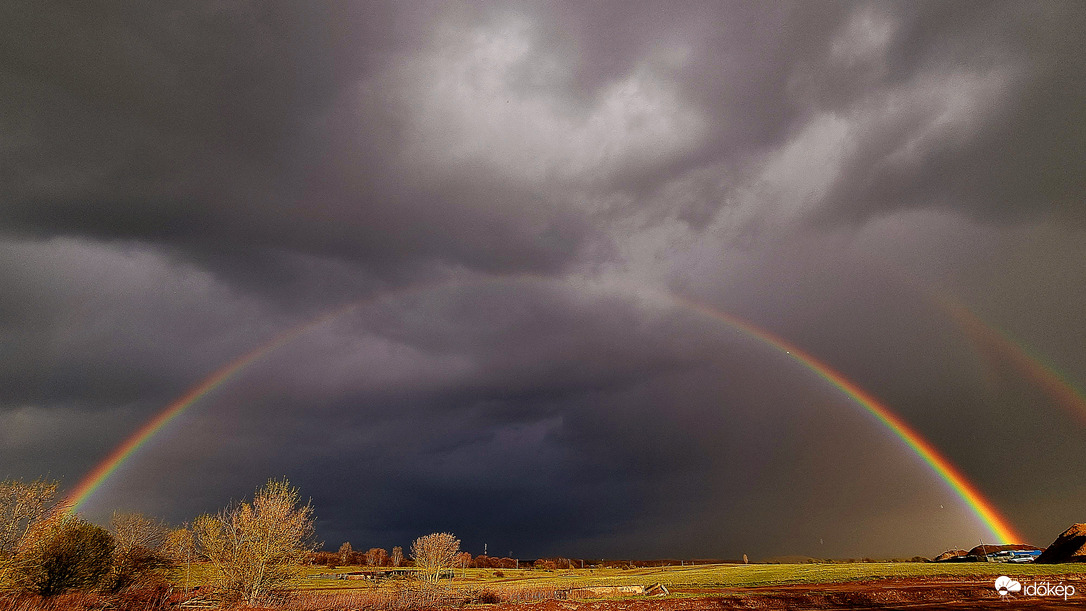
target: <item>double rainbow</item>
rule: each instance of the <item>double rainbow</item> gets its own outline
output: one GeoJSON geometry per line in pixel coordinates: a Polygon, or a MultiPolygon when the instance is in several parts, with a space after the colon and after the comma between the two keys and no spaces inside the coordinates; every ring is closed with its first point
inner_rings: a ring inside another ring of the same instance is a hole
{"type": "Polygon", "coordinates": [[[968,307],[948,296],[942,295],[937,298],[937,302],[964,331],[971,337],[978,347],[1002,357],[1010,363],[1023,375],[1046,393],[1080,422],[1086,422],[1086,395],[1054,367],[1045,363],[1040,357],[1033,355],[1018,341],[1005,332],[984,321],[968,307]]]}
{"type": "MultiPolygon", "coordinates": [[[[672,303],[692,310],[725,324],[749,337],[778,350],[831,384],[873,416],[925,462],[961,499],[1000,543],[1015,543],[1023,540],[1007,520],[957,468],[918,432],[872,395],[824,362],[784,339],[739,317],[691,299],[671,294],[664,294],[672,303]]],[[[162,410],[131,435],[86,475],[66,497],[65,503],[69,512],[76,512],[114,472],[174,419],[201,399],[257,361],[317,326],[355,309],[365,302],[355,302],[286,331],[221,367],[162,410]]]]}
{"type": "Polygon", "coordinates": [[[774,334],[734,315],[685,298],[674,297],[692,309],[723,322],[749,336],[777,349],[827,381],[867,411],[902,441],[930,467],[965,503],[996,538],[1002,544],[1021,542],[1023,538],[994,506],[954,465],[917,431],[875,397],[831,367],[797,346],[774,334]]]}

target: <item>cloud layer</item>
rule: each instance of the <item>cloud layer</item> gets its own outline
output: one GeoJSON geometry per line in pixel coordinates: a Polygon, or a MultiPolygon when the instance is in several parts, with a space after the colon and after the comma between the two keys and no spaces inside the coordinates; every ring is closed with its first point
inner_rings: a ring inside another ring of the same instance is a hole
{"type": "Polygon", "coordinates": [[[0,477],[59,477],[68,489],[145,420],[221,366],[288,330],[352,303],[356,305],[253,364],[186,412],[106,483],[86,508],[92,518],[131,508],[180,522],[245,495],[269,477],[285,475],[313,496],[325,541],[391,547],[432,531],[456,531],[470,551],[599,556],[913,556],[974,543],[990,534],[902,444],[833,388],[773,348],[669,296],[678,295],[741,316],[816,355],[886,402],[958,464],[1035,545],[1048,543],[1086,498],[1081,473],[1086,407],[1022,364],[1030,357],[1069,384],[1086,387],[1083,145],[1086,12],[1076,3],[728,3],[322,4],[211,2],[119,7],[8,3],[0,11],[0,447],[0,477]]]}

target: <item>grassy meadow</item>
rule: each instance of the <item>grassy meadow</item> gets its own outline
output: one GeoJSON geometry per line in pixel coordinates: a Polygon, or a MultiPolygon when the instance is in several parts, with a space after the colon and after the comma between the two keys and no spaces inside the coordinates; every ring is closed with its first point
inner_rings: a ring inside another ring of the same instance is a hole
{"type": "MultiPolygon", "coordinates": [[[[454,579],[441,582],[453,587],[484,587],[497,590],[505,588],[559,590],[577,587],[663,584],[670,589],[693,588],[738,588],[794,584],[811,584],[903,578],[993,578],[1000,575],[1017,576],[1086,576],[1085,564],[940,563],[887,562],[880,563],[788,564],[732,564],[654,567],[625,569],[613,568],[598,568],[547,570],[525,569],[457,569],[454,579]]],[[[377,584],[364,580],[344,580],[315,578],[320,574],[353,572],[367,567],[310,567],[308,576],[294,583],[295,590],[335,590],[370,589],[398,581],[385,580],[377,584]]]]}

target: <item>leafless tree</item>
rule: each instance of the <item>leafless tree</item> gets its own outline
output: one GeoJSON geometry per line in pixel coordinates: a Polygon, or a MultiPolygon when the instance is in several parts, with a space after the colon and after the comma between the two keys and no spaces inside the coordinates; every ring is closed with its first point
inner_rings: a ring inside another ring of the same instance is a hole
{"type": "Polygon", "coordinates": [[[213,515],[201,515],[193,525],[198,553],[209,562],[211,569],[210,581],[227,601],[241,600],[250,605],[255,605],[279,592],[288,581],[300,575],[305,561],[317,546],[313,539],[313,509],[310,503],[300,506],[299,492],[286,481],[270,481],[257,492],[252,503],[237,503],[213,515]]]}
{"type": "Polygon", "coordinates": [[[58,482],[39,479],[28,483],[18,480],[8,480],[0,481],[0,587],[8,586],[18,568],[18,551],[28,547],[36,533],[39,538],[47,536],[53,529],[49,527],[51,522],[55,522],[61,512],[54,505],[58,482]]]}
{"type": "Polygon", "coordinates": [[[457,555],[459,551],[460,540],[449,533],[434,533],[415,540],[411,548],[411,555],[417,569],[431,581],[436,582],[443,570],[453,567],[457,555]]]}
{"type": "Polygon", "coordinates": [[[387,551],[382,548],[371,548],[364,554],[366,566],[385,566],[388,564],[389,556],[387,551]]]}
{"type": "Polygon", "coordinates": [[[394,567],[398,567],[402,565],[403,559],[403,554],[402,547],[398,546],[394,546],[392,550],[391,559],[391,565],[394,567]]]}
{"type": "Polygon", "coordinates": [[[165,583],[165,572],[170,568],[171,560],[165,549],[165,543],[169,528],[162,522],[137,513],[120,514],[116,512],[111,519],[110,526],[115,545],[113,555],[110,587],[115,591],[138,584],[147,585],[155,583],[165,583]]]}
{"type": "Polygon", "coordinates": [[[16,480],[7,480],[0,482],[0,557],[10,556],[14,553],[21,539],[34,524],[45,518],[53,506],[53,502],[59,483],[39,479],[29,483],[16,480]]]}
{"type": "Polygon", "coordinates": [[[114,513],[110,522],[110,528],[114,536],[116,547],[119,551],[126,551],[138,548],[157,550],[162,549],[169,529],[163,522],[137,513],[114,513]]]}
{"type": "Polygon", "coordinates": [[[184,589],[188,593],[191,579],[191,569],[195,554],[195,538],[193,532],[186,526],[172,530],[166,535],[164,547],[167,556],[177,565],[184,565],[185,571],[184,589]]]}
{"type": "Polygon", "coordinates": [[[462,568],[462,576],[466,576],[466,569],[472,564],[472,556],[469,552],[463,551],[457,554],[454,559],[454,567],[462,568]]]}
{"type": "Polygon", "coordinates": [[[345,542],[339,547],[338,554],[339,560],[341,565],[349,565],[353,557],[353,548],[349,542],[345,542]]]}

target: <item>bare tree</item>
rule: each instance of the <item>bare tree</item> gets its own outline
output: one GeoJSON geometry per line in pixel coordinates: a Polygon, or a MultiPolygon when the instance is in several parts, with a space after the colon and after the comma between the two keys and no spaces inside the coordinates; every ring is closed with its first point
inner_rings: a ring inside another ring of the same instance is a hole
{"type": "Polygon", "coordinates": [[[58,482],[50,482],[40,479],[26,484],[19,480],[7,480],[0,482],[0,558],[10,556],[14,553],[21,539],[35,523],[45,518],[53,506],[53,502],[58,486],[58,482]]]}
{"type": "Polygon", "coordinates": [[[338,554],[339,560],[341,565],[349,565],[353,557],[353,548],[349,542],[345,542],[339,547],[338,554]]]}
{"type": "Polygon", "coordinates": [[[185,572],[184,589],[188,593],[191,579],[191,568],[195,553],[195,540],[193,532],[186,526],[172,530],[167,534],[164,546],[167,556],[177,565],[184,564],[185,572]]]}
{"type": "Polygon", "coordinates": [[[403,554],[402,547],[398,546],[393,547],[390,561],[392,567],[398,567],[402,565],[403,559],[403,554]]]}
{"type": "Polygon", "coordinates": [[[431,581],[436,582],[443,570],[453,567],[457,555],[459,551],[460,540],[449,533],[434,533],[415,540],[411,548],[411,555],[417,569],[431,581]]]}
{"type": "Polygon", "coordinates": [[[317,546],[313,539],[313,509],[309,503],[301,506],[299,492],[286,481],[270,480],[262,489],[258,490],[252,503],[238,503],[213,515],[201,515],[194,524],[194,532],[199,553],[211,566],[211,580],[215,588],[229,601],[241,600],[252,606],[279,592],[288,581],[300,575],[305,561],[317,546]]]}
{"type": "Polygon", "coordinates": [[[461,551],[454,557],[454,567],[462,568],[462,576],[466,578],[466,569],[472,564],[472,556],[469,552],[461,551]]]}
{"type": "Polygon", "coordinates": [[[48,534],[52,529],[46,527],[60,512],[55,510],[54,503],[58,482],[39,479],[28,483],[18,480],[8,480],[0,481],[0,588],[9,585],[17,571],[19,550],[27,547],[29,538],[35,533],[41,536],[48,534]]]}
{"type": "Polygon", "coordinates": [[[389,558],[388,552],[382,548],[370,548],[364,555],[366,566],[385,566],[388,564],[389,558]]]}
{"type": "Polygon", "coordinates": [[[116,547],[119,551],[126,551],[139,548],[154,550],[159,550],[163,548],[169,529],[164,522],[136,513],[114,513],[110,521],[110,528],[115,539],[116,547]]]}
{"type": "Polygon", "coordinates": [[[122,514],[114,513],[110,525],[115,543],[110,587],[115,591],[137,584],[148,585],[155,583],[165,583],[165,571],[170,568],[171,560],[165,549],[166,537],[169,531],[168,527],[162,522],[137,513],[122,514]]]}

